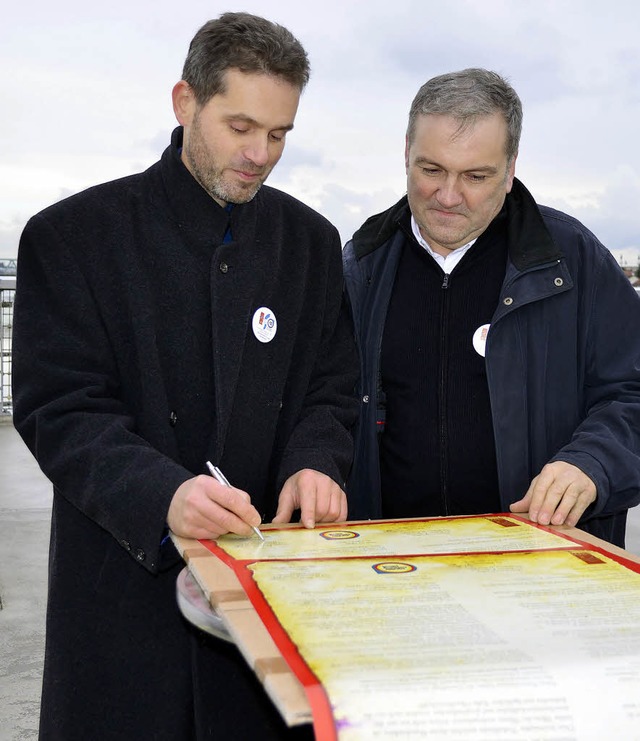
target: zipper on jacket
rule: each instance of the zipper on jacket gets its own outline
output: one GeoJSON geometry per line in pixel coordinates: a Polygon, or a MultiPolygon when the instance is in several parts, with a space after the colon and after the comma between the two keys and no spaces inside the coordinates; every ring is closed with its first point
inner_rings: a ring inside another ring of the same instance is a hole
{"type": "MultiPolygon", "coordinates": [[[[444,515],[449,515],[447,477],[447,423],[446,392],[447,370],[446,366],[448,337],[448,326],[447,319],[449,299],[448,294],[444,294],[442,299],[440,323],[441,330],[440,341],[439,397],[440,401],[438,426],[439,424],[439,445],[441,496],[444,515]]],[[[450,274],[444,273],[441,289],[448,289],[450,281],[450,274]]]]}

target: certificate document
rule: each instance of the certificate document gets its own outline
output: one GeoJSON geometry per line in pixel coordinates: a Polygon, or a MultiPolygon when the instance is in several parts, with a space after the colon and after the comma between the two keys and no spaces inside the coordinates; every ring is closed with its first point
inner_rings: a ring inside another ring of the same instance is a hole
{"type": "Polygon", "coordinates": [[[483,740],[520,739],[600,741],[604,738],[640,740],[640,565],[596,546],[562,535],[511,515],[321,525],[312,530],[290,527],[264,530],[265,542],[226,535],[215,542],[202,541],[209,551],[232,569],[286,662],[302,683],[309,699],[317,738],[350,741],[428,739],[483,740]]]}

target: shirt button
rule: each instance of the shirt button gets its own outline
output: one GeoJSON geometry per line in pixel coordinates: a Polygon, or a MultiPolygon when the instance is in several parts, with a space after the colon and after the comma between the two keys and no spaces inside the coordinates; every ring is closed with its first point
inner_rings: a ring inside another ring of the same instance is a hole
{"type": "Polygon", "coordinates": [[[177,423],[178,419],[178,415],[175,411],[171,411],[169,418],[169,422],[170,426],[175,427],[177,423]]]}
{"type": "Polygon", "coordinates": [[[219,264],[219,270],[224,274],[226,274],[227,273],[229,268],[227,263],[223,262],[219,264]]]}

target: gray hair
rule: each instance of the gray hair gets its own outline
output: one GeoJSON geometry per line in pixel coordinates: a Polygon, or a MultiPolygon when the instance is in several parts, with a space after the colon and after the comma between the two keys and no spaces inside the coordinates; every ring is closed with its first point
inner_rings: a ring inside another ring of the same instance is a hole
{"type": "Polygon", "coordinates": [[[518,152],[522,126],[522,105],[519,97],[511,85],[497,73],[479,68],[470,68],[461,71],[440,75],[429,80],[420,89],[414,99],[411,106],[407,131],[407,138],[410,145],[414,136],[417,117],[421,115],[437,114],[451,116],[459,121],[461,131],[470,126],[478,119],[498,112],[503,115],[507,128],[506,155],[510,162],[518,152]]]}
{"type": "Polygon", "coordinates": [[[227,12],[203,25],[192,39],[182,72],[182,79],[187,82],[193,91],[197,102],[200,106],[205,105],[214,95],[225,92],[225,74],[228,69],[235,68],[247,73],[261,73],[281,78],[302,91],[309,79],[310,69],[307,53],[297,39],[284,27],[253,14],[227,12]]]}

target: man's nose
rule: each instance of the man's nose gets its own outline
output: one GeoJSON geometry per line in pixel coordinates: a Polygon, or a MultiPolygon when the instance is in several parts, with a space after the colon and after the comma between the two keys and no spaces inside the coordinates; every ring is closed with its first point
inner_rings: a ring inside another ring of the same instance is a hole
{"type": "Polygon", "coordinates": [[[257,135],[252,138],[252,140],[244,150],[243,156],[257,166],[262,167],[268,163],[269,157],[269,153],[268,140],[267,136],[257,135]]]}
{"type": "Polygon", "coordinates": [[[457,177],[448,177],[438,190],[436,196],[439,203],[446,208],[452,208],[461,204],[462,202],[462,193],[457,177]]]}

